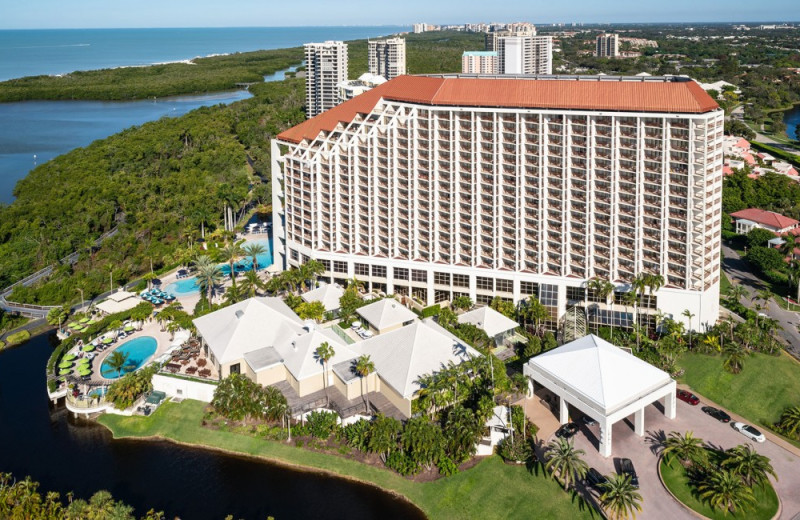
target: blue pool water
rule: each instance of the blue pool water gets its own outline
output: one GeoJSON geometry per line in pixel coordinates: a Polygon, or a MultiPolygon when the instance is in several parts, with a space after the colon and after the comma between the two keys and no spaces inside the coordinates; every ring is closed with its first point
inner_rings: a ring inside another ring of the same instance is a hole
{"type": "Polygon", "coordinates": [[[89,396],[92,397],[101,397],[106,395],[107,391],[107,387],[101,387],[93,390],[89,392],[89,396]]]}
{"type": "Polygon", "coordinates": [[[157,348],[157,342],[155,338],[148,336],[144,336],[126,342],[114,350],[128,355],[126,366],[122,369],[119,375],[116,370],[109,367],[105,361],[101,365],[100,374],[107,379],[115,379],[138,369],[153,356],[157,348]]]}
{"type": "MultiPolygon", "coordinates": [[[[191,277],[174,282],[166,286],[164,291],[177,296],[184,296],[199,293],[199,288],[196,277],[191,277]]],[[[251,241],[247,243],[257,243],[263,245],[266,249],[265,253],[256,256],[257,266],[259,271],[273,264],[273,259],[270,239],[260,239],[262,240],[251,241]]],[[[247,257],[241,259],[234,265],[234,269],[238,272],[244,272],[252,269],[252,258],[247,257]]],[[[230,275],[230,266],[227,264],[220,264],[219,267],[223,275],[227,277],[230,275]]]]}

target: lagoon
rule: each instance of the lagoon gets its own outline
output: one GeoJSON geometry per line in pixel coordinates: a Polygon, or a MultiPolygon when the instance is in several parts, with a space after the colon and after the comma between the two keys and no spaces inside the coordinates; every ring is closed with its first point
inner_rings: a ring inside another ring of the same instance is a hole
{"type": "Polygon", "coordinates": [[[149,509],[164,510],[167,518],[204,519],[221,519],[230,513],[235,518],[262,520],[270,515],[281,520],[338,518],[359,519],[420,519],[424,516],[413,506],[373,487],[312,472],[299,471],[252,459],[185,447],[162,441],[113,440],[109,431],[95,422],[71,418],[62,404],[54,408],[47,401],[44,367],[53,347],[53,335],[40,335],[22,346],[0,352],[0,446],[0,472],[11,472],[17,479],[29,475],[42,484],[40,490],[57,491],[63,495],[73,490],[76,497],[88,499],[97,490],[108,489],[115,497],[135,507],[138,517],[149,509]]]}

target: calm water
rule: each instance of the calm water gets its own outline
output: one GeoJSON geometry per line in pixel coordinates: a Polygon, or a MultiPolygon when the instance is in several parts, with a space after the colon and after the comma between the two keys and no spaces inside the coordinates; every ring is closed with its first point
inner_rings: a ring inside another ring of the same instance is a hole
{"type": "Polygon", "coordinates": [[[787,128],[786,135],[791,139],[799,139],[796,135],[796,130],[799,125],[800,127],[800,105],[793,107],[792,110],[785,112],[784,118],[787,128]]]}
{"type": "Polygon", "coordinates": [[[358,27],[200,28],[166,29],[85,29],[63,30],[0,30],[0,81],[19,77],[46,74],[62,74],[78,70],[88,70],[124,66],[135,66],[185,60],[208,55],[300,46],[304,43],[328,40],[347,40],[374,37],[410,30],[408,26],[358,27]]]}
{"type": "Polygon", "coordinates": [[[107,489],[116,497],[135,507],[139,516],[151,508],[165,511],[169,519],[177,515],[185,519],[221,519],[231,513],[235,518],[262,520],[270,514],[280,520],[297,519],[423,519],[420,512],[411,506],[371,487],[307,472],[300,472],[248,459],[218,454],[203,450],[186,448],[163,442],[113,440],[106,429],[94,423],[70,418],[62,406],[53,410],[48,404],[44,378],[44,368],[52,348],[46,336],[38,336],[24,346],[0,353],[0,472],[10,472],[19,477],[29,475],[42,484],[41,489],[64,492],[73,491],[77,497],[87,498],[98,489],[107,489]]]}
{"type": "Polygon", "coordinates": [[[130,127],[167,116],[172,117],[179,116],[200,107],[232,102],[252,97],[246,90],[197,96],[185,96],[146,101],[118,102],[76,101],[36,101],[13,103],[0,103],[0,161],[0,204],[13,202],[13,190],[17,181],[25,177],[35,166],[78,147],[86,146],[97,139],[101,139],[130,127]]]}

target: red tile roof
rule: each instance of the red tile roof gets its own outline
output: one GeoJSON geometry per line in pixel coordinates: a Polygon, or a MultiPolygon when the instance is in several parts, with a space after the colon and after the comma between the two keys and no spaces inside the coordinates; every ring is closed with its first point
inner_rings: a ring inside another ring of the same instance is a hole
{"type": "Polygon", "coordinates": [[[731,217],[738,219],[744,219],[777,229],[791,228],[797,226],[800,222],[796,220],[777,213],[755,208],[748,208],[750,209],[741,210],[737,212],[731,213],[731,217]]]}
{"type": "Polygon", "coordinates": [[[297,143],[304,139],[313,139],[322,131],[332,131],[339,122],[347,124],[358,114],[368,114],[382,98],[397,101],[437,106],[462,106],[512,108],[553,108],[571,110],[594,110],[680,113],[704,113],[718,108],[718,104],[694,81],[649,82],[638,81],[554,80],[400,76],[279,134],[278,138],[297,143]]]}

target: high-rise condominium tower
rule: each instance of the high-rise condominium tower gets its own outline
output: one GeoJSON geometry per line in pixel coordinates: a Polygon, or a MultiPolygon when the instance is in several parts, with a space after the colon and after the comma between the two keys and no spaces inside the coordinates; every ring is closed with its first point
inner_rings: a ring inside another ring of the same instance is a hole
{"type": "Polygon", "coordinates": [[[619,55],[618,44],[618,34],[604,34],[598,36],[596,40],[596,57],[616,57],[619,55]]]}
{"type": "Polygon", "coordinates": [[[314,258],[325,265],[324,278],[341,281],[357,277],[371,290],[410,295],[426,306],[463,295],[484,304],[496,296],[517,302],[534,294],[549,312],[551,326],[579,316],[591,323],[629,326],[634,318],[652,326],[658,310],[695,328],[717,321],[719,304],[723,112],[696,82],[680,77],[486,78],[402,76],[280,134],[272,143],[274,252],[277,265],[288,268],[314,258]],[[637,278],[648,280],[635,305],[623,298],[637,278]],[[610,295],[594,290],[593,280],[607,281],[616,288],[610,295]],[[687,308],[694,317],[689,324],[683,314],[687,308]]]}
{"type": "Polygon", "coordinates": [[[390,38],[392,39],[368,41],[368,60],[369,72],[372,74],[382,76],[388,80],[390,80],[398,76],[406,74],[406,44],[405,39],[399,38],[390,38]]]}
{"type": "Polygon", "coordinates": [[[498,74],[552,74],[552,36],[537,36],[525,35],[523,36],[505,36],[497,38],[496,43],[498,74]]]}
{"type": "Polygon", "coordinates": [[[307,117],[311,118],[337,105],[339,101],[339,90],[338,85],[342,82],[347,80],[348,66],[348,56],[347,45],[341,41],[327,41],[323,43],[309,43],[304,45],[307,75],[306,84],[306,97],[307,117]]]}

